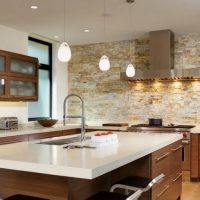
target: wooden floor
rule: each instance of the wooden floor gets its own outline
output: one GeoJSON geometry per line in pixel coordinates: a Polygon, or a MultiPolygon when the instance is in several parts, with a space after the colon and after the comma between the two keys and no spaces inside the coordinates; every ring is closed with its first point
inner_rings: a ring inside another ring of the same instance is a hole
{"type": "Polygon", "coordinates": [[[182,196],[181,200],[199,200],[200,198],[200,183],[188,182],[183,182],[182,195],[182,196]]]}

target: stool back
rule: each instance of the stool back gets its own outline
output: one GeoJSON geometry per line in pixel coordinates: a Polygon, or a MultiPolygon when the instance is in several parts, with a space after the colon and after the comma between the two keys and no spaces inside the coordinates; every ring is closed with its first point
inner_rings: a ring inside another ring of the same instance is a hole
{"type": "Polygon", "coordinates": [[[154,187],[152,186],[159,183],[164,179],[165,175],[164,174],[160,174],[160,175],[154,178],[143,190],[143,192],[149,191],[148,190],[152,187],[154,187]]]}
{"type": "Polygon", "coordinates": [[[126,200],[137,200],[141,195],[143,193],[142,190],[137,190],[136,192],[129,196],[126,200]]]}

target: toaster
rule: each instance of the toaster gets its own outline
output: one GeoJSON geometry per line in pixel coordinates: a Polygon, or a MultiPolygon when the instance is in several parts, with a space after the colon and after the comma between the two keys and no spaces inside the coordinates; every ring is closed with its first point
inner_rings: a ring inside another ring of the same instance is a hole
{"type": "Polygon", "coordinates": [[[3,130],[9,130],[18,129],[18,118],[16,117],[0,117],[0,129],[3,130]]]}

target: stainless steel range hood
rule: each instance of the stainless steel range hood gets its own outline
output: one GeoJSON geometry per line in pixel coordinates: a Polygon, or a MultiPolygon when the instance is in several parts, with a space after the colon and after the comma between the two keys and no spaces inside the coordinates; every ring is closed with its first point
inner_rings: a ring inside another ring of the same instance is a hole
{"type": "Polygon", "coordinates": [[[151,80],[178,80],[176,79],[186,80],[199,79],[200,77],[200,67],[196,67],[180,68],[174,68],[174,33],[170,30],[161,30],[159,31],[154,31],[150,32],[150,65],[147,67],[136,68],[136,72],[135,77],[131,78],[128,78],[125,73],[121,72],[121,78],[124,80],[142,81],[151,80]]]}
{"type": "Polygon", "coordinates": [[[161,30],[159,31],[154,31],[150,32],[150,66],[146,67],[139,68],[138,69],[136,65],[136,72],[135,77],[131,78],[126,77],[126,74],[124,73],[121,74],[123,79],[130,80],[140,80],[169,79],[174,77],[174,33],[170,30],[161,30]]]}
{"type": "Polygon", "coordinates": [[[148,77],[151,78],[155,79],[159,78],[173,78],[175,74],[174,73],[174,34],[172,31],[168,30],[162,30],[160,31],[154,31],[150,32],[150,67],[148,71],[148,77]]]}

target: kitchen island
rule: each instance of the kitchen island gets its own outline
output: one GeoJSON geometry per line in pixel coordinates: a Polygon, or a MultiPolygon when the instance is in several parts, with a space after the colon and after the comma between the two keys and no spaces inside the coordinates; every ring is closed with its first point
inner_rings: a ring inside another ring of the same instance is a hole
{"type": "MultiPolygon", "coordinates": [[[[38,144],[38,142],[24,142],[0,146],[0,174],[1,178],[0,187],[0,196],[5,197],[17,193],[27,194],[35,196],[44,197],[51,199],[64,200],[83,200],[89,196],[101,190],[108,190],[113,183],[126,176],[131,175],[137,175],[152,178],[161,173],[166,174],[166,179],[150,193],[143,195],[143,199],[164,199],[163,194],[171,200],[180,197],[181,191],[181,187],[180,182],[176,183],[176,187],[172,187],[170,179],[174,180],[174,185],[176,180],[181,180],[180,170],[181,166],[181,156],[180,149],[182,136],[179,134],[165,134],[121,132],[116,132],[118,135],[119,143],[116,145],[111,145],[106,147],[94,149],[72,149],[70,150],[64,149],[62,145],[54,145],[38,144]],[[172,192],[177,192],[171,199],[172,192]]],[[[88,145],[88,140],[84,144],[88,145]]],[[[94,135],[93,131],[90,135],[94,135]]]]}

